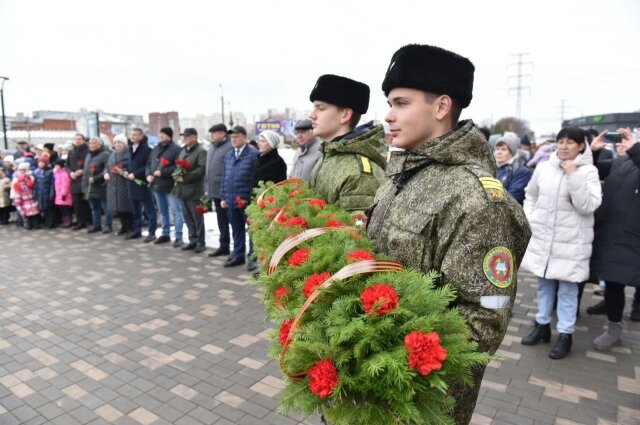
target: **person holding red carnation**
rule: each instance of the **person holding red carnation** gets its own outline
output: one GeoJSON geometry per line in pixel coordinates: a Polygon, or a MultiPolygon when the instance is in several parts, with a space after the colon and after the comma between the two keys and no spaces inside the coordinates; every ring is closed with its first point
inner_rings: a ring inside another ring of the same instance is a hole
{"type": "Polygon", "coordinates": [[[224,267],[231,267],[246,264],[246,215],[245,210],[250,202],[253,186],[255,169],[259,154],[257,150],[247,146],[247,130],[241,126],[234,126],[229,132],[233,149],[229,150],[225,156],[221,187],[221,207],[227,210],[232,229],[234,245],[233,252],[224,265],[224,267]],[[238,198],[242,201],[238,203],[238,198]]]}
{"type": "Polygon", "coordinates": [[[189,235],[189,243],[181,248],[186,251],[191,250],[195,253],[200,253],[205,251],[205,233],[204,216],[196,211],[204,192],[204,180],[206,165],[206,152],[198,142],[198,135],[196,129],[192,128],[186,128],[183,133],[184,145],[178,156],[177,162],[182,160],[191,165],[186,167],[184,176],[175,177],[176,185],[176,196],[181,199],[184,219],[188,229],[189,235]]]}
{"type": "Polygon", "coordinates": [[[175,227],[175,239],[172,245],[176,248],[183,246],[182,236],[184,223],[181,199],[171,194],[174,184],[172,175],[176,168],[175,161],[178,157],[181,149],[173,140],[173,129],[169,127],[162,127],[158,135],[160,141],[150,153],[146,169],[147,181],[155,195],[162,222],[162,235],[156,239],[156,235],[150,233],[144,241],[161,244],[170,242],[170,211],[173,216],[175,227]]]}

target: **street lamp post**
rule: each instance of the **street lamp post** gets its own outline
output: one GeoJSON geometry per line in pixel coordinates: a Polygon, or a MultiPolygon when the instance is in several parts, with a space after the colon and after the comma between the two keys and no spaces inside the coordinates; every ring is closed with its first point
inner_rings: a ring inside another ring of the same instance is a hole
{"type": "Polygon", "coordinates": [[[221,93],[221,120],[223,124],[225,119],[224,108],[224,101],[223,92],[223,88],[222,84],[219,84],[220,89],[221,93]]]}
{"type": "Polygon", "coordinates": [[[4,105],[4,98],[3,94],[4,82],[10,79],[7,77],[0,77],[1,82],[0,83],[0,100],[2,112],[2,126],[4,142],[4,147],[7,151],[8,149],[8,143],[7,136],[6,121],[4,105]]]}
{"type": "Polygon", "coordinates": [[[230,127],[233,127],[234,125],[232,113],[231,104],[232,103],[228,102],[227,103],[229,107],[230,114],[229,115],[229,123],[230,127]]]}

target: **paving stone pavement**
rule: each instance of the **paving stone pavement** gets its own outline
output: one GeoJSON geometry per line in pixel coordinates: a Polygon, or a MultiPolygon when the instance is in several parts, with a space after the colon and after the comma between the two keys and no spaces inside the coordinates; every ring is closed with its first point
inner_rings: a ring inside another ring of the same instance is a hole
{"type": "MultiPolygon", "coordinates": [[[[318,418],[292,418],[276,413],[277,398],[284,384],[276,362],[266,356],[268,336],[274,325],[265,322],[258,289],[249,283],[249,275],[243,268],[223,269],[223,260],[176,250],[167,245],[153,246],[108,235],[60,230],[25,231],[14,226],[0,227],[0,291],[0,425],[7,424],[123,424],[319,424],[318,418]]],[[[535,315],[535,280],[529,275],[521,274],[515,311],[500,351],[487,369],[472,424],[541,424],[574,425],[640,424],[640,323],[627,322],[623,345],[607,353],[595,352],[589,342],[602,331],[605,320],[602,316],[588,317],[583,310],[600,299],[592,296],[593,285],[587,287],[571,356],[562,362],[548,359],[549,343],[530,348],[519,344],[535,315]]]]}

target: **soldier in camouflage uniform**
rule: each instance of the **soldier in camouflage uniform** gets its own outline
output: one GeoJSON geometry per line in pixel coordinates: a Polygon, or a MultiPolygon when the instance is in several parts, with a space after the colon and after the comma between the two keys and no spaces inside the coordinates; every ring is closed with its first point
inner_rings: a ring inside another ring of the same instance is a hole
{"type": "MultiPolygon", "coordinates": [[[[516,274],[530,237],[530,229],[521,207],[504,189],[496,177],[496,164],[486,140],[470,120],[457,123],[462,108],[470,104],[472,93],[474,66],[469,60],[451,52],[431,46],[409,45],[398,50],[393,56],[383,84],[391,109],[386,118],[396,146],[406,150],[393,153],[386,171],[391,180],[380,187],[369,215],[368,233],[377,249],[405,265],[427,271],[434,269],[441,273],[440,284],[449,283],[456,289],[458,296],[453,304],[467,320],[481,351],[494,353],[504,337],[516,294],[516,274]]],[[[484,370],[475,370],[473,387],[452,387],[449,392],[456,400],[454,417],[457,424],[468,424],[472,416],[484,370]]]]}
{"type": "Polygon", "coordinates": [[[369,123],[355,129],[362,114],[367,112],[369,101],[369,87],[365,84],[343,77],[332,75],[322,75],[309,96],[314,105],[314,110],[310,115],[315,135],[324,140],[321,147],[322,157],[316,164],[311,174],[309,185],[329,202],[350,211],[365,210],[371,206],[377,189],[387,179],[384,170],[386,162],[382,153],[386,150],[384,143],[384,132],[382,126],[369,123]]]}

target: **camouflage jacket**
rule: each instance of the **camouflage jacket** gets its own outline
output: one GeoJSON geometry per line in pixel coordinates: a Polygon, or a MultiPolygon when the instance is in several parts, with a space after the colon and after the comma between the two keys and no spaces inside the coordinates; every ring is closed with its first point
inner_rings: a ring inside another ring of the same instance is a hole
{"type": "MultiPolygon", "coordinates": [[[[531,233],[528,223],[521,207],[504,189],[496,177],[496,165],[488,144],[471,121],[465,121],[455,132],[428,141],[414,151],[394,152],[387,167],[387,175],[393,179],[380,187],[370,214],[368,233],[377,249],[405,265],[427,271],[434,269],[441,273],[440,284],[450,283],[459,294],[453,304],[467,320],[474,340],[478,342],[480,351],[494,353],[504,337],[512,309],[516,292],[516,273],[526,249],[531,233]]],[[[467,423],[472,415],[484,369],[475,372],[475,387],[449,388],[456,401],[455,419],[458,424],[467,423]]]]}
{"type": "Polygon", "coordinates": [[[313,169],[309,182],[310,187],[320,194],[327,202],[335,204],[347,210],[365,210],[372,205],[377,189],[386,180],[385,171],[386,162],[382,153],[385,149],[384,141],[384,132],[381,125],[372,126],[368,124],[337,140],[331,141],[324,141],[321,148],[322,156],[313,169]]]}

